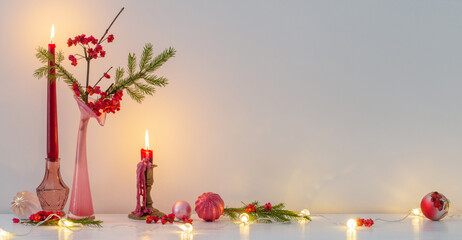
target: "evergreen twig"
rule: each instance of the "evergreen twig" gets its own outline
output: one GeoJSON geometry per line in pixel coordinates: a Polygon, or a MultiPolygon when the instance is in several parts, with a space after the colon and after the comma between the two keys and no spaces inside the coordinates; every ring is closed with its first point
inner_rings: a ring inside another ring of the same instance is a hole
{"type": "MultiPolygon", "coordinates": [[[[103,221],[97,220],[92,220],[89,218],[82,218],[84,219],[74,220],[69,220],[69,219],[67,220],[73,223],[80,224],[81,224],[84,226],[86,226],[102,228],[102,225],[103,221]]],[[[46,226],[57,226],[59,223],[59,219],[51,219],[47,221],[41,224],[41,225],[46,226]]],[[[21,224],[30,225],[35,225],[39,223],[37,222],[36,222],[28,220],[26,221],[21,221],[21,224]]]]}
{"type": "Polygon", "coordinates": [[[109,94],[113,94],[120,90],[126,90],[130,97],[137,102],[141,102],[145,97],[145,95],[152,95],[155,91],[155,87],[164,87],[168,82],[166,78],[162,77],[158,77],[151,74],[166,62],[170,58],[174,57],[176,50],[172,48],[165,49],[164,51],[153,59],[152,44],[148,43],[145,46],[141,55],[140,63],[138,64],[139,70],[136,72],[136,58],[135,54],[129,54],[128,58],[127,71],[123,68],[119,68],[116,70],[115,83],[107,90],[109,94]],[[125,72],[129,73],[127,77],[124,77],[125,72]],[[142,84],[141,79],[146,82],[142,84]]]}
{"type": "Polygon", "coordinates": [[[274,221],[279,222],[287,223],[295,219],[304,219],[309,221],[311,220],[309,216],[301,215],[293,211],[288,210],[284,209],[285,205],[282,203],[275,205],[269,210],[265,210],[264,205],[259,204],[258,200],[250,203],[255,205],[255,211],[249,211],[251,212],[246,211],[248,205],[246,204],[239,208],[224,208],[224,215],[229,217],[233,220],[238,220],[240,214],[244,213],[248,213],[251,222],[256,221],[254,222],[270,223],[274,221]]]}

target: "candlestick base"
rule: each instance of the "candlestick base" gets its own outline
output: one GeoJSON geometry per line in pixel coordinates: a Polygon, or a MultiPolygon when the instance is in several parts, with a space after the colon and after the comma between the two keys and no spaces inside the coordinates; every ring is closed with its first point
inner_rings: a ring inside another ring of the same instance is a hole
{"type": "Polygon", "coordinates": [[[64,182],[60,174],[60,158],[46,158],[46,168],[45,175],[42,182],[36,189],[37,194],[43,211],[58,211],[63,212],[63,209],[68,199],[69,189],[64,182]]]}
{"type": "Polygon", "coordinates": [[[152,213],[150,214],[146,214],[140,217],[138,217],[134,214],[132,213],[128,214],[128,218],[136,220],[145,220],[147,215],[153,216],[157,216],[155,217],[161,218],[166,214],[162,212],[155,208],[150,208],[152,209],[152,213]]]}

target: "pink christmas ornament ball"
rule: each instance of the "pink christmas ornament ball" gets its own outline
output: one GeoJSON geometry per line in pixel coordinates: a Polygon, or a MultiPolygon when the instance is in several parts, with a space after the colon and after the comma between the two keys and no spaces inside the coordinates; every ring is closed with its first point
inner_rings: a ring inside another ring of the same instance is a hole
{"type": "Polygon", "coordinates": [[[195,210],[199,217],[204,220],[207,221],[212,221],[212,222],[219,218],[223,213],[224,211],[224,202],[221,197],[217,194],[210,192],[206,192],[208,193],[204,193],[200,196],[198,198],[195,203],[195,210]]]}
{"type": "Polygon", "coordinates": [[[444,195],[440,193],[435,191],[436,192],[427,193],[429,194],[425,195],[421,201],[421,210],[424,216],[431,220],[436,221],[437,221],[443,218],[448,214],[449,206],[449,201],[444,195]]]}
{"type": "Polygon", "coordinates": [[[180,219],[184,216],[186,216],[189,218],[191,215],[191,207],[189,203],[185,201],[181,200],[176,202],[175,202],[172,208],[172,213],[176,215],[174,216],[179,219],[180,219]]]}

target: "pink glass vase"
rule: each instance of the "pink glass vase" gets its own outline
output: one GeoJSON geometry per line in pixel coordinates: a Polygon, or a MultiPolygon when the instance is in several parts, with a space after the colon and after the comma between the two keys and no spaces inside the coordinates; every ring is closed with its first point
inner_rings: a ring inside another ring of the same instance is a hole
{"type": "Polygon", "coordinates": [[[101,126],[104,126],[105,118],[105,114],[98,116],[79,98],[75,97],[81,114],[77,140],[76,158],[74,175],[69,208],[69,217],[73,219],[92,218],[94,213],[93,209],[87,163],[86,140],[88,123],[91,117],[96,119],[101,126]]]}

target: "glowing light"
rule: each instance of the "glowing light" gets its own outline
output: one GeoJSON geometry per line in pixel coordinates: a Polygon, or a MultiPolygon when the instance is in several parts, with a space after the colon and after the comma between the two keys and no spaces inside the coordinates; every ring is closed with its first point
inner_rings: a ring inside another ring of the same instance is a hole
{"type": "Polygon", "coordinates": [[[356,230],[353,228],[351,228],[347,230],[347,240],[357,240],[356,230]]]}
{"type": "Polygon", "coordinates": [[[8,233],[10,232],[4,231],[4,230],[0,228],[0,239],[6,239],[13,235],[13,234],[8,233]]]}
{"type": "Polygon", "coordinates": [[[52,26],[50,38],[50,43],[53,43],[55,33],[54,32],[54,23],[52,26]]]}
{"type": "Polygon", "coordinates": [[[148,130],[146,130],[145,138],[145,142],[146,150],[150,149],[149,148],[149,137],[148,130]]]}
{"type": "Polygon", "coordinates": [[[190,223],[186,223],[186,224],[179,225],[177,226],[185,232],[185,233],[189,233],[193,231],[193,227],[190,223]]]}
{"type": "Polygon", "coordinates": [[[60,220],[59,220],[58,224],[60,227],[64,227],[68,228],[73,226],[73,223],[66,219],[62,219],[60,220]]]}
{"type": "MultiPolygon", "coordinates": [[[[183,240],[193,240],[194,235],[192,233],[182,232],[180,236],[180,239],[183,240]]],[[[150,237],[149,239],[151,239],[150,237]]]]}
{"type": "Polygon", "coordinates": [[[70,229],[66,228],[59,228],[58,233],[58,239],[61,240],[71,240],[73,239],[72,234],[73,233],[70,229]]]}
{"type": "Polygon", "coordinates": [[[414,208],[416,209],[412,209],[411,212],[412,214],[417,216],[421,216],[422,213],[421,212],[420,208],[414,208]]]}
{"type": "Polygon", "coordinates": [[[302,216],[310,216],[310,211],[307,209],[303,209],[300,213],[299,215],[302,216]]]}
{"type": "Polygon", "coordinates": [[[250,230],[250,225],[245,223],[241,223],[240,225],[239,223],[240,240],[249,240],[250,230]]]}
{"type": "Polygon", "coordinates": [[[347,227],[351,229],[354,229],[357,225],[357,223],[355,219],[349,219],[347,222],[347,227]]]}
{"type": "Polygon", "coordinates": [[[303,225],[309,222],[310,221],[304,218],[300,218],[296,221],[301,225],[303,225]]]}
{"type": "Polygon", "coordinates": [[[248,223],[250,218],[248,214],[246,213],[242,213],[239,217],[240,221],[245,224],[246,224],[248,223]]]}

